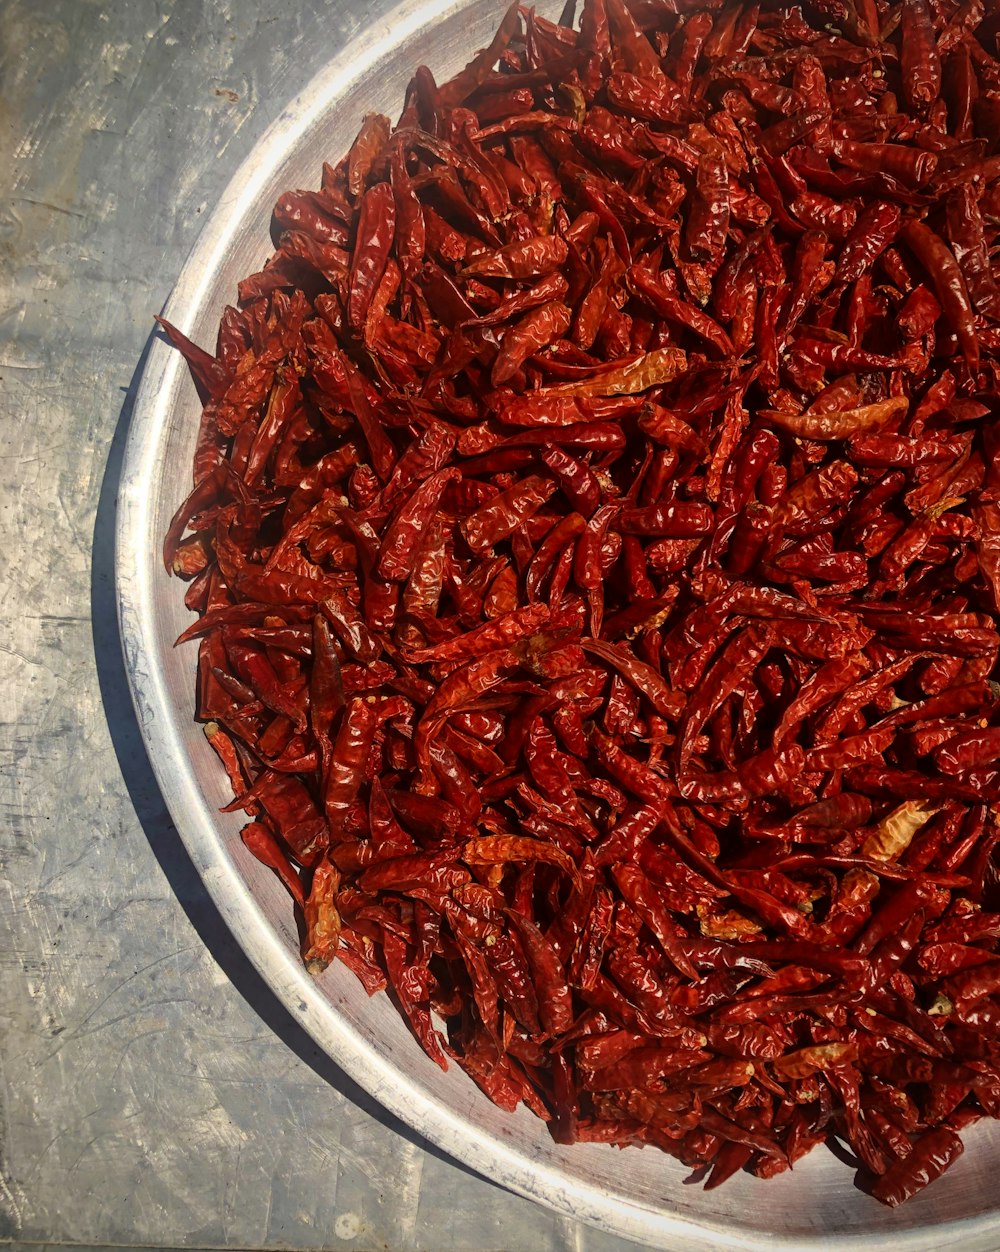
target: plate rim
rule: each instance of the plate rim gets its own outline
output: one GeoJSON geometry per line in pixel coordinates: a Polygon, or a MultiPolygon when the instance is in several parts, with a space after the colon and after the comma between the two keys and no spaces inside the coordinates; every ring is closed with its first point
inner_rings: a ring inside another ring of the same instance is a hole
{"type": "MultiPolygon", "coordinates": [[[[748,1238],[715,1222],[652,1209],[633,1199],[604,1193],[528,1156],[427,1095],[397,1064],[375,1052],[285,946],[241,874],[217,826],[181,798],[202,792],[182,736],[182,719],[169,695],[156,635],[151,576],[159,552],[149,553],[152,494],[148,488],[183,363],[180,354],[154,333],[136,393],[119,477],[115,537],[116,604],[123,659],[137,720],[150,765],[178,833],[216,908],[234,937],[281,1004],[335,1063],[403,1123],[487,1179],[568,1217],[635,1241],[674,1248],[779,1249],[866,1249],[879,1241],[879,1234],[804,1237],[778,1234],[748,1238]]],[[[190,330],[204,308],[218,265],[256,198],[280,167],[291,146],[386,57],[432,22],[463,11],[467,0],[401,0],[371,28],[362,27],[280,112],[243,159],[202,226],[162,311],[180,330],[190,330]]],[[[996,1217],[972,1217],[885,1234],[899,1252],[913,1252],[987,1234],[1000,1226],[1000,1211],[996,1217]]]]}

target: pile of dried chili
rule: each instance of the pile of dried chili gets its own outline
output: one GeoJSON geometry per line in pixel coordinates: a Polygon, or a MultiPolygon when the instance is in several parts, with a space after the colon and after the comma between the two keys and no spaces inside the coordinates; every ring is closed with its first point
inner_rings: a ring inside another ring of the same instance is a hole
{"type": "Polygon", "coordinates": [[[191,491],[165,539],[166,567],[191,580],[185,603],[200,616],[180,638],[200,640],[196,710],[250,820],[244,843],[283,880],[302,914],[309,969],[341,959],[372,993],[385,987],[432,1058],[455,1061],[504,1109],[526,1103],[560,1140],[656,1145],[719,1184],[740,1168],[770,1178],[831,1137],[857,1162],[859,1185],[894,1206],[940,1175],[961,1152],[964,1126],[1000,1112],[1000,687],[1000,438],[995,419],[1000,356],[1000,8],[975,0],[761,0],[587,0],[577,30],[513,6],[490,47],[445,85],[418,68],[397,124],[369,115],[345,159],[324,169],[321,190],[286,193],[273,210],[274,257],[224,313],[214,357],[165,327],[187,359],[204,404],[191,491]]]}

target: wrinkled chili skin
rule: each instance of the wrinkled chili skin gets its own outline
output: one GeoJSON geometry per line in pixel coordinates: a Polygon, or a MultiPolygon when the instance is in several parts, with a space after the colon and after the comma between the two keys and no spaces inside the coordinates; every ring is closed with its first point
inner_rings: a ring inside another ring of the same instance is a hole
{"type": "Polygon", "coordinates": [[[275,253],[224,314],[214,355],[161,322],[188,362],[201,405],[190,496],[179,504],[162,546],[166,570],[186,580],[191,623],[178,642],[197,641],[196,712],[247,822],[242,843],[288,890],[311,973],[341,959],[372,992],[389,986],[415,1037],[440,1066],[454,1060],[505,1111],[525,1102],[560,1142],[655,1143],[718,1187],[740,1169],[768,1179],[833,1137],[861,1163],[858,1185],[893,1207],[936,1180],[961,1153],[963,1129],[1000,1113],[1000,443],[994,429],[1000,362],[997,18],[979,0],[739,5],[710,0],[585,0],[576,32],[512,4],[489,45],[448,83],[417,67],[396,126],[373,113],[318,190],[282,194],[270,224],[275,253]]]}

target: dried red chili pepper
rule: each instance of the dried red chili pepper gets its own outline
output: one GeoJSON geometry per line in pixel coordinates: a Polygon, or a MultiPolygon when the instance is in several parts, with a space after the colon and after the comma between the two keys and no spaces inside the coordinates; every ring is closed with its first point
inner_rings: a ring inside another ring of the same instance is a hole
{"type": "Polygon", "coordinates": [[[970,369],[978,368],[980,353],[978,338],[975,327],[975,317],[963,276],[953,254],[941,238],[921,221],[911,220],[904,228],[903,235],[906,242],[927,270],[935,289],[943,311],[958,339],[970,369]]]}
{"type": "Polygon", "coordinates": [[[339,955],[372,991],[389,984],[421,1044],[439,1064],[451,1056],[505,1109],[526,1101],[562,1141],[653,1142],[707,1172],[713,1188],[741,1168],[769,1178],[834,1133],[864,1162],[876,1198],[898,1204],[948,1168],[971,1119],[1000,1114],[1000,977],[997,866],[1000,478],[989,397],[1000,379],[1000,304],[991,260],[1000,235],[993,31],[978,0],[945,11],[927,1],[775,7],[586,0],[578,34],[513,5],[492,44],[449,84],[418,68],[398,128],[373,114],[318,191],[282,195],[271,223],[277,253],[225,313],[214,357],[167,325],[203,400],[191,492],[163,543],[167,569],[187,579],[198,647],[198,715],[248,817],[243,843],[284,882],[302,914],[305,960],[317,973],[339,955]]]}
{"type": "Polygon", "coordinates": [[[941,68],[931,12],[926,0],[904,0],[901,9],[901,72],[903,88],[907,102],[915,108],[926,107],[939,97],[941,86],[941,68]]]}

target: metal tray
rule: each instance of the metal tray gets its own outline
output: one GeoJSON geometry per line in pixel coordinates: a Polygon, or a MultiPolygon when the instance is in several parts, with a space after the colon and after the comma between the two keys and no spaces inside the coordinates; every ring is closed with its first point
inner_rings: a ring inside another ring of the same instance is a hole
{"type": "MultiPolygon", "coordinates": [[[[793,1172],[765,1183],[742,1174],[714,1193],[684,1185],[684,1167],[654,1149],[621,1151],[601,1145],[556,1146],[542,1123],[523,1109],[513,1116],[497,1110],[456,1066],[445,1075],[423,1054],[384,995],[369,999],[347,970],[337,964],[315,981],[301,967],[288,898],[273,876],[246,853],[238,837],[242,816],[218,814],[229,798],[220,765],[193,720],[194,649],[171,647],[190,617],[183,606],[181,585],[166,576],[158,553],[170,516],[188,489],[199,407],[180,355],[159,342],[152,344],[132,420],[120,490],[117,541],[119,613],[125,660],[140,725],[161,790],[190,855],[233,934],[287,1008],[346,1072],[385,1106],[449,1153],[498,1183],[606,1230],[664,1248],[862,1247],[996,1249],[1000,1244],[1000,1199],[991,1190],[1000,1169],[1000,1127],[975,1127],[966,1137],[967,1153],[942,1181],[894,1213],[853,1189],[850,1170],[819,1148],[793,1172]]],[[[238,278],[259,268],[269,251],[270,209],[282,189],[318,185],[321,161],[339,159],[368,110],[398,115],[407,81],[417,64],[428,63],[440,81],[461,67],[472,51],[488,43],[502,12],[496,0],[450,0],[446,3],[405,3],[368,29],[285,109],[231,183],[204,229],[167,306],[166,315],[197,341],[211,346],[223,306],[234,299],[238,278]]],[[[559,7],[549,1],[540,8],[555,17],[559,7]]]]}

